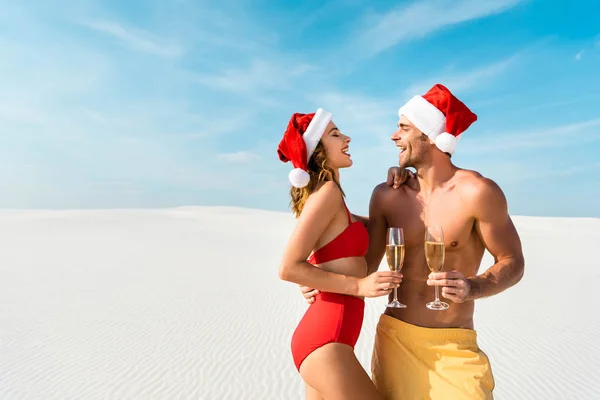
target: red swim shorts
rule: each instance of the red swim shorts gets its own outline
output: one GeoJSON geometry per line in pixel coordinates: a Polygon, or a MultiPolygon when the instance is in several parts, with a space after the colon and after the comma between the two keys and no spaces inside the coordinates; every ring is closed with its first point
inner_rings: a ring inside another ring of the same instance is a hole
{"type": "Polygon", "coordinates": [[[315,350],[324,345],[333,342],[346,344],[354,348],[359,337],[363,321],[365,304],[363,299],[346,295],[325,292],[316,295],[315,302],[310,305],[296,329],[292,337],[291,348],[295,365],[298,370],[305,358],[315,350]]]}

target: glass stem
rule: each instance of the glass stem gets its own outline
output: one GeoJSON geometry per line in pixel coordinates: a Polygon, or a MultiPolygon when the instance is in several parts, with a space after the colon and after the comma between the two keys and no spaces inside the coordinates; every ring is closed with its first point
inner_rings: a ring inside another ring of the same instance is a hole
{"type": "Polygon", "coordinates": [[[397,302],[398,302],[397,295],[397,288],[394,288],[394,301],[397,302]]]}
{"type": "Polygon", "coordinates": [[[437,285],[435,285],[435,304],[440,303],[439,296],[439,286],[437,285]]]}

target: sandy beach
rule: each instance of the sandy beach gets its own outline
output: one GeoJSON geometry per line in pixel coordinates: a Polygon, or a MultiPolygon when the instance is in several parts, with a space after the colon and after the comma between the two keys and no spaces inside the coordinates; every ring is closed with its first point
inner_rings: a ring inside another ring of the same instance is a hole
{"type": "MultiPolygon", "coordinates": [[[[136,210],[0,211],[0,400],[39,399],[303,399],[303,384],[293,365],[289,345],[292,332],[307,306],[296,285],[280,281],[277,272],[282,250],[295,221],[290,213],[223,207],[188,207],[168,209],[136,210]]],[[[600,262],[594,252],[600,242],[600,219],[549,218],[513,216],[523,243],[526,265],[525,277],[519,285],[498,296],[477,302],[475,320],[481,347],[490,357],[496,381],[496,399],[600,399],[600,262]]],[[[363,366],[369,370],[375,324],[387,299],[367,299],[366,321],[356,351],[363,366]]],[[[493,261],[487,253],[481,266],[485,270],[493,261]]]]}

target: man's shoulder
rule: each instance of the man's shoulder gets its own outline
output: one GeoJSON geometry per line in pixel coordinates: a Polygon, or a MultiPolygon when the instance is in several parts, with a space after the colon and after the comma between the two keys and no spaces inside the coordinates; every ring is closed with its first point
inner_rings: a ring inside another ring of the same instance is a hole
{"type": "Polygon", "coordinates": [[[493,180],[477,171],[462,169],[456,172],[456,186],[463,193],[474,196],[482,194],[492,191],[501,191],[499,185],[493,180]]]}
{"type": "Polygon", "coordinates": [[[466,203],[471,205],[476,208],[486,205],[492,204],[496,204],[505,202],[505,197],[503,192],[499,185],[492,179],[483,175],[479,171],[460,169],[456,175],[456,186],[460,195],[466,203]]]}
{"type": "Polygon", "coordinates": [[[406,183],[402,184],[399,188],[394,188],[390,186],[385,182],[383,182],[375,186],[373,190],[373,196],[383,198],[392,197],[397,198],[405,196],[407,192],[406,192],[408,188],[406,183]]]}
{"type": "Polygon", "coordinates": [[[373,193],[380,194],[386,193],[388,190],[393,189],[385,182],[381,182],[374,187],[373,192],[373,193]]]}
{"type": "Polygon", "coordinates": [[[377,209],[384,213],[390,210],[395,209],[400,205],[406,204],[410,201],[410,197],[408,194],[408,189],[405,184],[402,185],[398,188],[393,188],[384,182],[375,186],[372,194],[370,203],[372,209],[377,209]]]}

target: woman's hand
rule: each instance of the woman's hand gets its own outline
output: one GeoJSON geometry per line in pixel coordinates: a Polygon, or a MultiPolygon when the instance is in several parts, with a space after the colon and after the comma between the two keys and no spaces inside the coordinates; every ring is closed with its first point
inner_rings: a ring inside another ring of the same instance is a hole
{"type": "Polygon", "coordinates": [[[358,296],[363,297],[378,297],[387,295],[395,288],[399,287],[402,280],[402,274],[398,272],[386,271],[377,271],[358,281],[358,296]]]}
{"type": "Polygon", "coordinates": [[[400,187],[403,184],[410,180],[414,176],[413,172],[407,169],[403,169],[396,167],[389,167],[386,183],[389,186],[391,186],[396,189],[400,187]]]}

